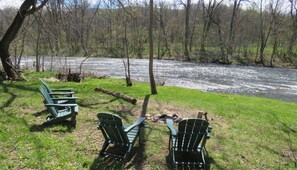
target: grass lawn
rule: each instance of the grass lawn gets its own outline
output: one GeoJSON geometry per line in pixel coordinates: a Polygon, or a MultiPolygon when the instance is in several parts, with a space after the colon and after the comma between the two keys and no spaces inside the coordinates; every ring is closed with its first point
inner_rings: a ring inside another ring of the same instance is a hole
{"type": "MultiPolygon", "coordinates": [[[[97,157],[104,140],[101,132],[97,128],[98,122],[97,113],[105,111],[118,114],[126,124],[132,124],[141,114],[145,97],[148,101],[147,114],[177,114],[185,118],[196,117],[199,111],[206,111],[213,127],[212,136],[206,145],[210,159],[210,169],[296,169],[297,159],[297,104],[261,98],[233,95],[209,93],[193,90],[166,86],[158,87],[159,95],[150,95],[150,89],[148,84],[134,82],[133,87],[125,87],[125,80],[113,79],[87,79],[82,83],[66,82],[52,82],[48,79],[56,73],[39,73],[32,72],[24,74],[28,82],[11,82],[7,81],[0,85],[0,169],[108,169],[119,169],[119,163],[113,159],[97,157]],[[52,88],[74,88],[80,108],[77,118],[77,125],[74,130],[67,122],[46,127],[42,126],[48,113],[45,109],[38,87],[42,85],[38,78],[45,78],[52,88]],[[133,105],[119,99],[94,91],[97,86],[125,94],[138,99],[137,105],[133,105]]],[[[169,132],[165,124],[147,121],[149,126],[144,129],[144,144],[140,146],[136,143],[128,162],[124,165],[123,169],[169,169],[166,161],[169,132]]]]}

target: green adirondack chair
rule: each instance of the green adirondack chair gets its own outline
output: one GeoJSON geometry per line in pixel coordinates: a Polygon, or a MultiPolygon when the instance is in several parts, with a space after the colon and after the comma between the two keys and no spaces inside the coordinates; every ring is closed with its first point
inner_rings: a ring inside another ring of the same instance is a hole
{"type": "Polygon", "coordinates": [[[201,168],[205,168],[205,162],[206,150],[205,148],[206,140],[210,138],[210,133],[212,128],[206,120],[198,119],[186,119],[179,122],[177,131],[175,130],[172,119],[166,119],[166,124],[170,131],[169,146],[169,150],[170,154],[169,155],[173,165],[197,165],[201,168]],[[178,154],[187,156],[191,155],[191,159],[185,160],[177,159],[178,154]]]}
{"type": "Polygon", "coordinates": [[[44,99],[44,103],[50,112],[50,115],[46,118],[46,122],[43,123],[46,124],[55,123],[68,118],[71,118],[71,121],[75,126],[76,122],[76,116],[78,113],[78,105],[73,102],[69,104],[62,103],[58,103],[59,100],[68,101],[74,100],[75,102],[75,98],[71,97],[55,98],[51,98],[48,93],[46,89],[42,87],[39,88],[39,89],[44,99]]]}
{"type": "Polygon", "coordinates": [[[99,122],[98,129],[102,131],[105,141],[100,152],[100,156],[110,155],[114,157],[121,158],[119,159],[125,160],[129,154],[138,136],[140,136],[139,139],[139,144],[141,144],[141,137],[140,133],[141,129],[143,126],[145,118],[144,117],[140,117],[135,123],[129,126],[123,126],[122,121],[120,117],[114,114],[106,113],[100,113],[96,115],[98,116],[99,122]],[[117,146],[123,147],[127,149],[124,154],[107,152],[107,149],[110,144],[113,144],[117,146]]]}
{"type": "Polygon", "coordinates": [[[74,97],[74,91],[73,93],[72,89],[51,89],[49,86],[44,80],[40,79],[40,80],[45,87],[47,91],[51,97],[57,97],[59,95],[70,97],[74,97]]]}

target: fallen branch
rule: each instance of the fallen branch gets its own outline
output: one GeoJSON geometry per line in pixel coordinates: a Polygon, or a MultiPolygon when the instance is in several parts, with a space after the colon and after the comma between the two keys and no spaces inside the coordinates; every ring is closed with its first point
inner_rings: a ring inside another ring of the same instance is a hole
{"type": "Polygon", "coordinates": [[[101,88],[96,88],[95,91],[98,91],[112,96],[123,99],[124,100],[133,104],[136,104],[137,100],[136,99],[126,95],[122,94],[121,93],[108,90],[101,88]]]}

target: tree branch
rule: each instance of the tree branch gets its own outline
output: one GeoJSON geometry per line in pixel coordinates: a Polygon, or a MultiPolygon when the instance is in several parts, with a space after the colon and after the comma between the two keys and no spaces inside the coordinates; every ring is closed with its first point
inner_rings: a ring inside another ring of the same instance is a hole
{"type": "Polygon", "coordinates": [[[42,2],[37,8],[36,5],[36,0],[35,3],[34,2],[33,6],[29,11],[28,9],[27,15],[30,15],[41,9],[45,6],[48,1],[49,0],[46,0],[42,1],[42,2]]]}

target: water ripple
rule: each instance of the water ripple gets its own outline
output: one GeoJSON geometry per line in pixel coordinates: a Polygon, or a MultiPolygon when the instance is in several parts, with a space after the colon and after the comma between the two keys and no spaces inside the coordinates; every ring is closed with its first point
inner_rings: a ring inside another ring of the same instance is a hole
{"type": "MultiPolygon", "coordinates": [[[[166,85],[172,86],[176,86],[207,91],[222,93],[250,95],[278,99],[286,101],[297,102],[297,71],[293,69],[277,68],[270,68],[234,65],[227,65],[205,64],[186,62],[162,60],[154,60],[154,72],[156,80],[166,80],[166,85]]],[[[83,64],[83,70],[89,72],[95,72],[99,74],[104,74],[119,78],[124,78],[125,74],[122,59],[108,58],[90,58],[83,64]]],[[[131,59],[131,75],[132,79],[144,82],[149,82],[148,71],[148,59],[131,59]]],[[[67,57],[67,62],[65,62],[65,58],[54,58],[53,68],[58,69],[66,66],[71,68],[73,72],[78,70],[80,64],[83,58],[67,57]]],[[[26,57],[22,64],[25,65],[32,65],[35,59],[34,57],[26,57]]],[[[46,61],[45,66],[48,70],[50,66],[50,57],[45,57],[46,61]]]]}

